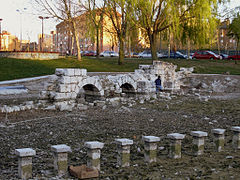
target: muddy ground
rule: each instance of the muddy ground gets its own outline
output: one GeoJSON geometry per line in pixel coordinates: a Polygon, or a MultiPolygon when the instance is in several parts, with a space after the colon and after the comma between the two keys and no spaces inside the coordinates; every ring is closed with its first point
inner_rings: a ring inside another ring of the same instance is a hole
{"type": "Polygon", "coordinates": [[[86,150],[83,142],[95,140],[106,143],[101,154],[101,174],[99,179],[163,179],[240,179],[240,150],[236,151],[232,150],[232,137],[231,126],[240,126],[240,98],[228,100],[217,100],[201,101],[192,97],[176,97],[171,100],[158,99],[160,100],[135,105],[131,107],[123,108],[123,104],[118,107],[109,106],[104,110],[100,107],[90,107],[85,111],[60,112],[56,111],[33,110],[8,114],[0,114],[0,138],[1,142],[0,153],[0,179],[17,179],[17,158],[14,153],[15,148],[23,148],[30,147],[36,150],[37,154],[33,159],[33,179],[74,179],[73,177],[67,176],[59,178],[54,175],[53,166],[53,159],[50,149],[51,145],[64,144],[71,146],[72,152],[69,156],[69,165],[76,165],[86,164],[86,150]],[[131,166],[128,168],[120,168],[116,166],[116,146],[113,142],[115,138],[129,138],[134,140],[134,144],[131,148],[131,166]],[[149,164],[144,163],[143,144],[141,140],[142,135],[150,135],[162,137],[158,145],[158,156],[157,163],[149,164]],[[174,132],[186,134],[186,138],[182,141],[182,158],[177,160],[168,158],[169,141],[166,137],[167,134],[174,132]],[[192,144],[192,139],[189,132],[193,130],[200,130],[210,133],[206,140],[205,151],[204,155],[197,157],[192,156],[191,150],[192,144]],[[211,132],[212,128],[222,128],[226,129],[226,141],[225,150],[220,153],[214,152],[213,138],[211,132]]]}

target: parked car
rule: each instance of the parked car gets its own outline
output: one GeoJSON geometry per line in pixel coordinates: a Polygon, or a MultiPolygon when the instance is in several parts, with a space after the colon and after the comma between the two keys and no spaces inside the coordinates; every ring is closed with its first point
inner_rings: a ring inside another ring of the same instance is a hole
{"type": "Polygon", "coordinates": [[[220,59],[220,56],[211,51],[196,51],[192,57],[192,59],[220,59]]]}
{"type": "Polygon", "coordinates": [[[227,57],[229,58],[227,59],[232,60],[240,60],[240,55],[232,55],[227,57]]]}
{"type": "Polygon", "coordinates": [[[172,52],[174,53],[170,53],[170,58],[179,59],[187,59],[187,55],[185,55],[178,51],[174,52],[176,53],[172,52]]]}
{"type": "Polygon", "coordinates": [[[105,51],[99,54],[101,55],[99,56],[104,57],[118,57],[119,55],[119,54],[113,51],[105,51]]]}
{"type": "Polygon", "coordinates": [[[138,58],[139,57],[139,53],[135,52],[133,52],[133,58],[138,58]]]}
{"type": "Polygon", "coordinates": [[[86,56],[96,56],[96,51],[89,51],[84,54],[86,56]]]}
{"type": "MultiPolygon", "coordinates": [[[[146,50],[138,54],[138,57],[141,58],[152,58],[152,55],[150,50],[146,50]]],[[[159,59],[161,55],[159,55],[161,54],[157,52],[157,56],[159,59]]]]}
{"type": "Polygon", "coordinates": [[[228,59],[228,55],[223,53],[220,54],[220,59],[228,59]]]}
{"type": "Polygon", "coordinates": [[[169,58],[168,56],[168,52],[167,52],[164,54],[159,57],[161,58],[166,58],[181,59],[187,59],[187,55],[185,55],[178,51],[174,52],[171,52],[169,58]]]}

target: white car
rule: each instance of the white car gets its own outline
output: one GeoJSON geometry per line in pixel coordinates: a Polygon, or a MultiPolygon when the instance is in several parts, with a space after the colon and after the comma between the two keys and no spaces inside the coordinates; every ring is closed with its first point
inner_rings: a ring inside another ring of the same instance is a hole
{"type": "Polygon", "coordinates": [[[119,55],[119,54],[113,51],[105,51],[101,53],[100,52],[100,57],[118,57],[119,55]]]}
{"type": "MultiPolygon", "coordinates": [[[[148,51],[146,50],[138,54],[138,57],[141,58],[152,58],[151,51],[148,51]]],[[[157,52],[157,57],[160,58],[163,56],[162,54],[157,52]]]]}

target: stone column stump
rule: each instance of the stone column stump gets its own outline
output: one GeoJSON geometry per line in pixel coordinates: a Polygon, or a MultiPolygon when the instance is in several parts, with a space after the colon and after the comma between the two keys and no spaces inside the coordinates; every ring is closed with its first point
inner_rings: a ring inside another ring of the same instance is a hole
{"type": "Polygon", "coordinates": [[[144,156],[145,162],[152,163],[152,162],[156,162],[157,160],[157,142],[161,141],[160,140],[160,138],[155,136],[143,136],[142,139],[144,142],[144,156]]]}
{"type": "Polygon", "coordinates": [[[200,155],[202,155],[204,152],[204,147],[205,137],[209,136],[208,135],[208,133],[207,132],[199,131],[191,131],[191,135],[193,136],[193,154],[197,156],[200,155]]]}
{"type": "Polygon", "coordinates": [[[133,143],[133,140],[122,138],[124,139],[115,139],[115,143],[117,144],[117,164],[121,167],[126,167],[130,166],[130,147],[133,143]]]}
{"type": "Polygon", "coordinates": [[[64,144],[60,144],[62,145],[55,145],[51,146],[51,149],[53,153],[54,159],[54,169],[57,173],[59,175],[63,175],[67,174],[68,166],[68,152],[71,152],[71,148],[68,146],[64,144]]]}
{"type": "Polygon", "coordinates": [[[212,129],[212,132],[214,136],[214,140],[216,149],[217,152],[221,152],[223,150],[224,146],[225,136],[224,138],[225,129],[212,129]]]}
{"type": "Polygon", "coordinates": [[[236,150],[240,149],[240,126],[236,126],[231,128],[233,132],[233,137],[232,144],[234,149],[236,150]]]}
{"type": "Polygon", "coordinates": [[[170,146],[169,153],[169,157],[175,159],[181,158],[181,143],[182,141],[185,137],[185,135],[177,133],[170,133],[172,134],[168,134],[167,136],[170,140],[170,146]]]}
{"type": "Polygon", "coordinates": [[[96,141],[88,141],[90,142],[85,142],[85,146],[87,147],[87,154],[88,156],[87,161],[87,165],[89,168],[98,169],[96,170],[100,171],[100,164],[101,150],[104,146],[104,143],[103,143],[96,141]]]}
{"type": "Polygon", "coordinates": [[[24,148],[22,149],[15,149],[15,153],[18,157],[18,172],[19,178],[23,179],[27,179],[32,178],[32,157],[36,155],[36,151],[30,148],[24,148]]]}

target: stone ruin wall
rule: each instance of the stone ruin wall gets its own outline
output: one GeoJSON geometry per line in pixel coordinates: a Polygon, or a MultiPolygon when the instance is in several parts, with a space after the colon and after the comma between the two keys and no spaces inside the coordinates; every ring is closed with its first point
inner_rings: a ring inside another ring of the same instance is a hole
{"type": "Polygon", "coordinates": [[[158,75],[162,76],[161,77],[163,86],[165,91],[172,92],[178,92],[182,84],[182,80],[193,71],[193,68],[183,68],[178,72],[174,71],[178,67],[170,63],[158,61],[154,61],[152,65],[140,65],[138,69],[133,73],[129,73],[110,75],[104,74],[106,75],[97,74],[99,75],[88,75],[86,69],[56,69],[55,77],[53,79],[52,83],[47,87],[46,91],[41,92],[42,103],[52,103],[55,108],[59,110],[66,110],[75,107],[78,103],[75,101],[79,99],[81,93],[85,92],[84,87],[91,85],[90,86],[95,89],[95,95],[100,96],[103,101],[110,98],[126,96],[123,92],[123,86],[127,84],[132,88],[130,93],[134,92],[138,99],[145,98],[149,99],[152,98],[156,98],[155,89],[155,84],[154,82],[158,75]]]}

